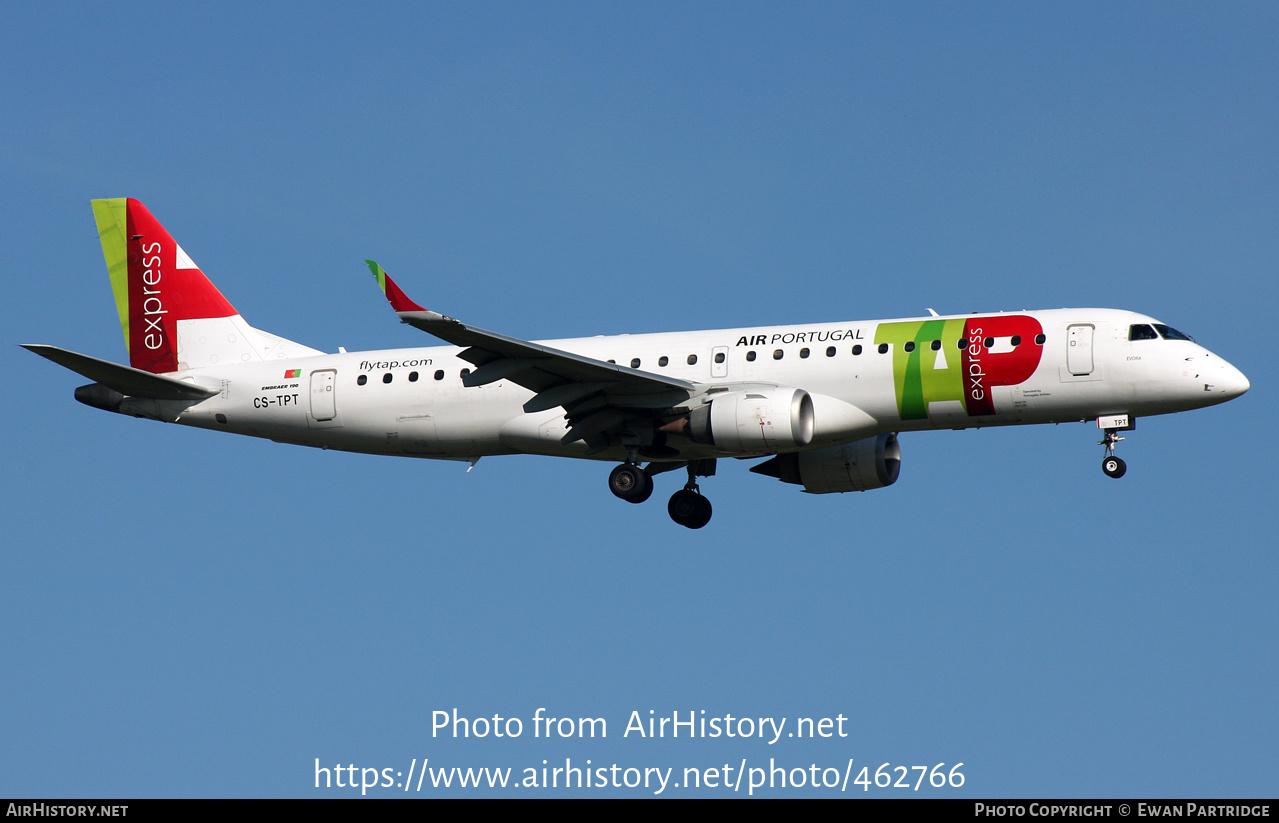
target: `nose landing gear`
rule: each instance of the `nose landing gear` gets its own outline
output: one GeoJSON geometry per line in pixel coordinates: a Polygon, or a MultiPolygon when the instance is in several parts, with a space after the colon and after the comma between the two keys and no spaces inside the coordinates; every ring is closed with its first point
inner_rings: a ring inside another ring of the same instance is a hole
{"type": "Polygon", "coordinates": [[[1126,472],[1126,463],[1113,453],[1117,442],[1125,439],[1118,435],[1116,429],[1104,429],[1104,439],[1097,444],[1105,446],[1102,469],[1107,476],[1117,479],[1123,476],[1126,472]]]}
{"type": "Polygon", "coordinates": [[[1126,472],[1126,463],[1114,454],[1116,444],[1124,439],[1117,432],[1134,430],[1136,426],[1136,418],[1126,413],[1118,413],[1097,417],[1097,427],[1104,431],[1103,440],[1097,443],[1104,447],[1102,469],[1107,476],[1117,479],[1123,476],[1126,472]]]}

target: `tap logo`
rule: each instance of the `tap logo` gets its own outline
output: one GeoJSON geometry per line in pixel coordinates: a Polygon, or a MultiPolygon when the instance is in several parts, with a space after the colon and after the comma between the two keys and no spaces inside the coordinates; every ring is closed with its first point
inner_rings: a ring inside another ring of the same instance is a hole
{"type": "Polygon", "coordinates": [[[959,400],[970,417],[996,414],[992,387],[1017,385],[1028,379],[1039,365],[1042,355],[1042,327],[1034,317],[1023,315],[998,315],[994,316],[882,323],[876,328],[875,344],[889,344],[892,353],[895,390],[900,418],[904,420],[928,419],[928,403],[959,400]]]}

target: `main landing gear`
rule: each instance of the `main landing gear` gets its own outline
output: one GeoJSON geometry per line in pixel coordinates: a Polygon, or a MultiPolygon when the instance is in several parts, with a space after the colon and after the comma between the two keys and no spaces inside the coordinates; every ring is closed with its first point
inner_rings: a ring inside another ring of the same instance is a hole
{"type": "Polygon", "coordinates": [[[614,495],[628,502],[637,504],[645,501],[651,496],[653,489],[653,481],[650,475],[636,463],[628,462],[618,466],[611,471],[609,478],[609,487],[614,495]]]}
{"type": "MultiPolygon", "coordinates": [[[[712,515],[712,506],[708,499],[702,496],[695,480],[696,476],[712,476],[715,471],[715,460],[695,460],[687,462],[688,480],[683,489],[674,492],[668,504],[668,512],[673,521],[690,529],[700,529],[708,523],[712,515]]],[[[615,496],[631,503],[642,503],[652,495],[653,487],[652,474],[679,468],[684,464],[649,464],[649,471],[643,468],[633,459],[614,468],[609,477],[609,488],[615,496]]]]}
{"type": "Polygon", "coordinates": [[[1123,476],[1126,472],[1126,463],[1113,453],[1117,442],[1125,439],[1117,434],[1117,429],[1104,429],[1104,439],[1097,444],[1104,446],[1104,455],[1102,463],[1102,470],[1107,476],[1117,479],[1123,476]]]}
{"type": "Polygon", "coordinates": [[[689,483],[682,489],[675,492],[670,499],[668,505],[668,512],[673,521],[690,529],[700,529],[708,523],[712,515],[712,507],[710,501],[700,494],[697,484],[690,479],[689,483]]]}

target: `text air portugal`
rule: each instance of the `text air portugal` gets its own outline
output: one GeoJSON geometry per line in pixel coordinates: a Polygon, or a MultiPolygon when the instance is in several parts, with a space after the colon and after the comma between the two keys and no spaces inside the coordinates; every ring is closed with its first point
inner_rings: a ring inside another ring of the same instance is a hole
{"type": "Polygon", "coordinates": [[[228,317],[237,314],[231,305],[183,252],[180,256],[177,243],[138,200],[127,199],[127,242],[130,364],[135,368],[155,373],[167,373],[179,370],[177,355],[177,324],[179,320],[228,317]]]}

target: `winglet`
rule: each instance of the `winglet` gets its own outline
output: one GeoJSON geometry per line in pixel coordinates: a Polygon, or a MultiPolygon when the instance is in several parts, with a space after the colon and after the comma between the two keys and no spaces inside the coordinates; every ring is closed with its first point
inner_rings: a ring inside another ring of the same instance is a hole
{"type": "Polygon", "coordinates": [[[365,260],[368,266],[394,311],[398,312],[417,311],[428,311],[410,299],[405,294],[379,264],[372,260],[365,260]]]}

